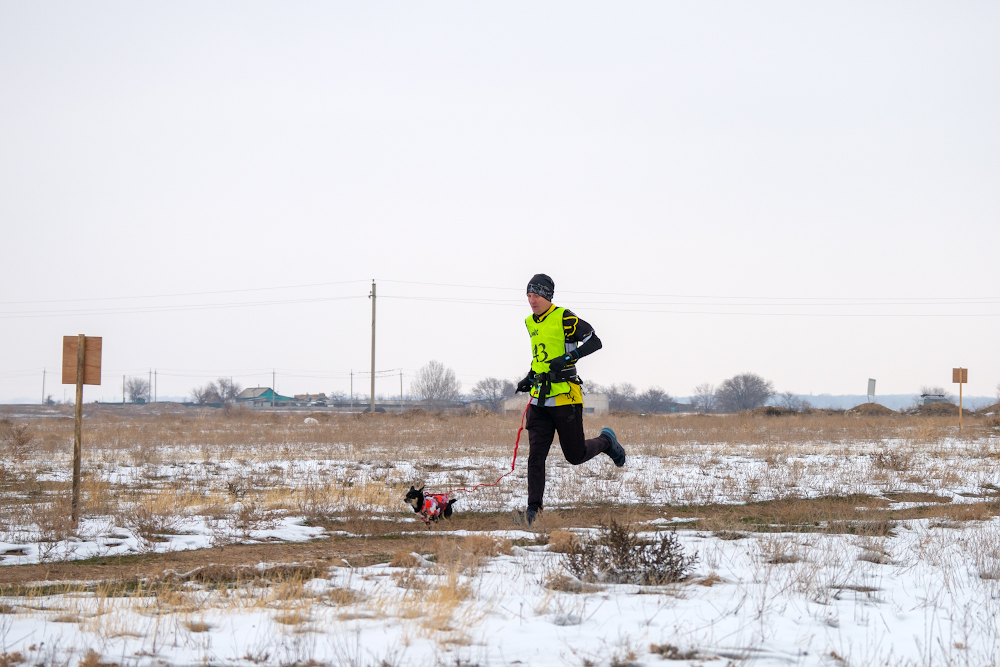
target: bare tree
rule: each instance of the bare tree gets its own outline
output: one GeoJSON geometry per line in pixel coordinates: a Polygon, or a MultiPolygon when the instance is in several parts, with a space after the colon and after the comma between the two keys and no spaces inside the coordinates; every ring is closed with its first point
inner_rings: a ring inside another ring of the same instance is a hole
{"type": "Polygon", "coordinates": [[[220,404],[233,403],[242,391],[242,387],[238,383],[234,383],[230,378],[219,378],[217,382],[209,382],[203,387],[195,387],[191,390],[193,402],[200,404],[220,404]]]}
{"type": "Polygon", "coordinates": [[[715,394],[716,390],[715,386],[709,383],[702,383],[694,388],[694,394],[691,399],[693,407],[699,412],[704,413],[710,413],[715,411],[716,407],[716,398],[715,394]]]}
{"type": "Polygon", "coordinates": [[[635,402],[638,408],[643,412],[649,414],[656,413],[669,412],[671,407],[677,402],[666,392],[660,388],[654,386],[641,393],[636,397],[635,402]]]}
{"type": "Polygon", "coordinates": [[[777,395],[777,406],[789,410],[800,412],[811,409],[811,403],[807,400],[801,398],[790,390],[777,395]]]}
{"type": "Polygon", "coordinates": [[[197,386],[193,387],[190,391],[193,403],[199,404],[207,402],[206,397],[207,389],[212,386],[212,383],[209,383],[208,387],[201,387],[197,386]]]}
{"type": "Polygon", "coordinates": [[[203,387],[195,387],[191,390],[193,401],[198,404],[215,404],[224,402],[219,393],[219,389],[214,382],[209,382],[203,387]]]}
{"type": "Polygon", "coordinates": [[[349,400],[347,392],[336,390],[328,393],[328,397],[331,403],[336,403],[345,402],[349,400]]]}
{"type": "Polygon", "coordinates": [[[235,401],[238,395],[242,392],[242,388],[238,383],[234,383],[231,378],[219,378],[216,383],[217,393],[224,403],[231,403],[235,401]]]}
{"type": "Polygon", "coordinates": [[[762,406],[775,394],[773,384],[755,373],[742,373],[722,382],[716,392],[716,399],[719,408],[726,412],[737,412],[754,409],[762,406]]]}
{"type": "Polygon", "coordinates": [[[515,395],[516,387],[514,383],[509,380],[502,380],[497,378],[489,377],[481,380],[473,387],[472,394],[475,399],[481,401],[493,412],[500,412],[503,400],[515,395]]]}
{"type": "Polygon", "coordinates": [[[635,386],[629,383],[616,384],[609,385],[605,391],[608,395],[609,403],[609,409],[622,411],[635,410],[636,406],[637,391],[635,386]]]}
{"type": "Polygon", "coordinates": [[[420,399],[429,403],[440,405],[457,400],[461,389],[461,384],[457,379],[454,371],[438,361],[431,361],[417,371],[416,378],[411,386],[412,393],[420,399]]]}
{"type": "Polygon", "coordinates": [[[130,377],[126,379],[125,388],[127,400],[132,403],[137,403],[141,401],[148,402],[150,394],[149,380],[139,377],[130,377]]]}

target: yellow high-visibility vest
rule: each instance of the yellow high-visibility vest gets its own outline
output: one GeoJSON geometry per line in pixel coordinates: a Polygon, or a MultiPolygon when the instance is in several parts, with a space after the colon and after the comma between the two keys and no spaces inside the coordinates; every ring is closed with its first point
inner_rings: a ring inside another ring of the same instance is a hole
{"type": "MultiPolygon", "coordinates": [[[[532,352],[532,360],[531,369],[536,373],[546,373],[550,371],[549,360],[566,354],[565,332],[563,326],[563,318],[564,308],[552,306],[541,318],[537,323],[531,314],[525,320],[530,339],[532,352]]],[[[572,393],[574,385],[569,382],[556,382],[551,384],[547,397],[554,397],[572,393]]],[[[538,387],[533,387],[530,394],[534,398],[538,398],[538,387]]],[[[574,400],[568,401],[557,399],[557,404],[568,402],[579,402],[574,400]]]]}

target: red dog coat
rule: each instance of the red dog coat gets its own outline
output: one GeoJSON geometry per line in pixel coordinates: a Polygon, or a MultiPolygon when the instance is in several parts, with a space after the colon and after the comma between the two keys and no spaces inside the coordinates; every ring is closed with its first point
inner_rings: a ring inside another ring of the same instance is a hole
{"type": "Polygon", "coordinates": [[[424,496],[424,500],[423,505],[419,512],[420,516],[425,522],[434,520],[440,517],[444,511],[448,506],[448,494],[429,494],[424,496]]]}

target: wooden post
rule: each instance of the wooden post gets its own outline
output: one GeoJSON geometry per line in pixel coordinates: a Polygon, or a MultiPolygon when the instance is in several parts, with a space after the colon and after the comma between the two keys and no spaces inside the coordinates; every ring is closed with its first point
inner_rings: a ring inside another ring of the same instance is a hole
{"type": "Polygon", "coordinates": [[[960,367],[953,369],[953,383],[958,383],[959,385],[960,396],[959,411],[959,423],[960,435],[962,432],[963,426],[962,422],[963,412],[963,384],[968,382],[968,369],[960,367]]]}
{"type": "Polygon", "coordinates": [[[85,364],[85,334],[78,334],[77,353],[76,391],[75,400],[75,417],[72,484],[71,519],[76,526],[79,520],[79,493],[81,469],[83,387],[85,364]]]}
{"type": "Polygon", "coordinates": [[[71,509],[71,519],[76,526],[79,520],[81,463],[82,453],[82,424],[83,384],[101,385],[102,337],[90,337],[80,334],[76,336],[63,336],[62,377],[62,384],[76,384],[72,488],[71,509]]]}

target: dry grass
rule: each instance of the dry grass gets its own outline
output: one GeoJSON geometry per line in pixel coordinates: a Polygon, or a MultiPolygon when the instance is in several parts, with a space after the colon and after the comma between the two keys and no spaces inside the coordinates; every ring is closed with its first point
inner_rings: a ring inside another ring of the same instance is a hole
{"type": "MultiPolygon", "coordinates": [[[[132,419],[100,413],[87,420],[84,470],[85,512],[110,516],[109,536],[126,526],[151,542],[184,527],[191,517],[210,517],[220,546],[157,576],[139,569],[159,555],[134,556],[119,580],[102,584],[4,588],[2,594],[19,597],[0,613],[36,613],[51,621],[61,618],[103,638],[141,636],[151,646],[159,623],[195,643],[211,636],[209,619],[238,609],[263,615],[287,638],[314,632],[327,620],[391,618],[444,646],[469,643],[478,614],[491,613],[477,576],[488,559],[511,552],[512,544],[480,532],[511,528],[504,504],[524,486],[521,467],[503,489],[484,489],[475,498],[487,500],[471,511],[469,499],[461,497],[456,518],[429,527],[412,521],[413,513],[402,504],[403,489],[427,476],[439,484],[491,481],[501,472],[518,422],[513,416],[376,415],[362,418],[321,415],[320,425],[304,428],[299,415],[233,412],[208,416],[148,416],[132,419]],[[244,564],[280,561],[262,550],[222,560],[246,547],[232,544],[291,514],[338,533],[312,546],[307,558],[304,545],[285,545],[287,564],[264,569],[244,564]],[[396,570],[374,569],[353,581],[353,566],[388,563],[396,570]],[[129,605],[141,612],[126,623],[117,611],[129,605]],[[452,529],[474,534],[455,538],[452,529]]],[[[754,608],[773,603],[773,591],[798,591],[820,602],[844,591],[863,591],[851,575],[940,556],[967,532],[953,529],[1000,514],[998,436],[988,423],[970,418],[963,438],[945,417],[817,415],[640,417],[628,414],[587,420],[587,431],[609,424],[643,465],[618,471],[603,461],[571,469],[555,451],[549,461],[551,490],[570,501],[548,507],[533,527],[535,545],[548,543],[550,552],[572,553],[580,548],[579,530],[617,519],[642,530],[643,539],[675,516],[698,521],[669,527],[741,541],[723,546],[746,556],[771,588],[747,599],[754,608]],[[931,527],[920,554],[899,546],[900,520],[929,518],[931,527]],[[653,461],[667,473],[661,478],[640,475],[653,461]],[[976,502],[953,502],[951,492],[958,487],[976,502]],[[669,503],[656,499],[671,482],[677,485],[669,503]],[[843,543],[841,552],[825,554],[818,544],[843,543]],[[728,502],[712,500],[711,487],[727,493],[728,502]],[[677,483],[666,478],[675,471],[691,474],[677,483]],[[629,496],[628,505],[616,505],[618,491],[629,496]],[[844,533],[840,539],[810,533],[844,533]],[[843,492],[854,484],[865,492],[843,492]]],[[[74,534],[65,520],[67,484],[43,481],[68,467],[69,422],[31,422],[32,448],[0,476],[3,531],[31,529],[54,540],[74,534]]],[[[542,569],[531,582],[543,581],[553,611],[570,612],[606,587],[542,569]]],[[[976,583],[991,586],[1000,575],[1000,550],[994,537],[966,546],[976,583]]],[[[700,546],[708,574],[673,586],[701,594],[701,586],[745,586],[700,546]]],[[[664,642],[649,650],[666,659],[696,659],[688,652],[664,642]]],[[[56,562],[32,573],[32,581],[71,571],[56,562]]],[[[624,650],[611,664],[633,661],[624,650]]],[[[256,654],[260,665],[279,661],[256,654]]],[[[78,572],[91,574],[111,561],[78,572]]]]}
{"type": "Polygon", "coordinates": [[[391,567],[404,568],[414,568],[419,566],[420,562],[417,556],[410,552],[399,550],[394,554],[390,564],[391,567]]]}
{"type": "Polygon", "coordinates": [[[562,530],[555,530],[550,533],[548,542],[550,551],[560,553],[571,553],[580,547],[580,539],[576,534],[570,531],[562,530]]]}
{"type": "MultiPolygon", "coordinates": [[[[110,408],[89,409],[84,434],[83,507],[86,516],[109,516],[115,528],[133,530],[149,548],[181,529],[190,517],[207,517],[216,545],[245,541],[289,514],[332,529],[370,536],[398,533],[403,527],[379,517],[413,517],[402,502],[403,490],[433,475],[437,486],[454,486],[492,480],[504,471],[519,415],[441,415],[417,411],[400,415],[338,415],[317,413],[318,425],[304,426],[301,414],[238,409],[138,415],[110,408]]],[[[968,416],[961,439],[951,417],[814,412],[810,414],[643,416],[625,413],[584,418],[588,433],[606,425],[614,428],[632,456],[643,456],[669,470],[697,471],[697,476],[673,482],[595,466],[569,467],[556,455],[550,458],[549,495],[591,502],[624,491],[648,507],[672,505],[670,513],[704,518],[697,527],[727,538],[760,531],[821,531],[890,535],[895,518],[943,515],[949,490],[959,486],[982,501],[948,509],[949,520],[964,521],[996,514],[1000,490],[994,486],[1000,466],[1000,436],[992,417],[968,416]],[[888,501],[924,504],[910,513],[886,512],[888,501]],[[874,487],[884,490],[881,498],[842,490],[874,487]],[[719,504],[721,499],[744,501],[744,505],[719,504]]],[[[44,560],[65,558],[58,548],[77,530],[68,519],[68,483],[42,481],[70,469],[71,418],[0,422],[0,447],[6,454],[0,467],[0,530],[10,542],[42,540],[44,560]]],[[[441,526],[460,524],[465,530],[494,530],[501,527],[512,493],[523,486],[523,467],[501,488],[483,488],[473,497],[459,495],[458,518],[441,526]]],[[[561,529],[577,526],[573,517],[550,508],[540,516],[536,528],[560,551],[561,529]]],[[[467,544],[444,547],[438,559],[474,569],[484,547],[467,544]]],[[[601,521],[590,513],[585,527],[601,521]]]]}
{"type": "MultiPolygon", "coordinates": [[[[300,413],[265,412],[238,408],[225,413],[135,415],[107,409],[87,417],[85,439],[87,449],[105,462],[151,464],[171,462],[178,452],[193,451],[206,463],[245,458],[250,451],[255,461],[278,461],[305,455],[315,458],[330,456],[393,462],[399,458],[399,441],[404,440],[410,453],[439,452],[435,460],[492,454],[509,447],[520,416],[483,413],[475,416],[443,415],[433,413],[356,415],[318,414],[319,426],[305,427],[300,413]]],[[[584,417],[588,431],[608,424],[620,434],[622,442],[641,443],[641,454],[664,454],[671,448],[699,442],[726,445],[806,444],[821,441],[838,444],[891,439],[916,443],[935,443],[957,434],[957,421],[949,417],[888,415],[872,416],[818,411],[771,417],[747,414],[663,416],[616,413],[600,417],[584,417]]],[[[37,449],[53,454],[72,443],[72,420],[41,419],[27,425],[37,449]]],[[[966,414],[964,438],[973,439],[996,435],[995,417],[966,414]]]]}
{"type": "Polygon", "coordinates": [[[473,573],[487,560],[500,554],[510,554],[512,543],[508,540],[501,540],[495,537],[487,535],[471,535],[457,540],[440,540],[435,552],[437,564],[443,568],[469,574],[473,573]]]}

